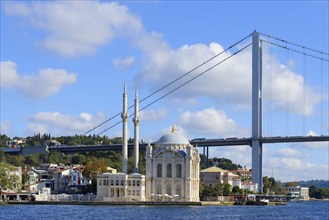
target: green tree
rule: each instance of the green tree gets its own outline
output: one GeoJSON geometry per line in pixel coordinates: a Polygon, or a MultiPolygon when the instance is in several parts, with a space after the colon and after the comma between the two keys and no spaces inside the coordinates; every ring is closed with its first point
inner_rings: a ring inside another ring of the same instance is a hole
{"type": "Polygon", "coordinates": [[[55,151],[51,151],[48,155],[48,163],[62,164],[66,164],[66,162],[65,158],[64,158],[62,153],[60,151],[54,150],[55,151]]]}
{"type": "Polygon", "coordinates": [[[0,162],[6,162],[6,157],[4,152],[0,150],[0,162]]]}
{"type": "Polygon", "coordinates": [[[12,175],[11,176],[10,171],[13,171],[17,168],[5,162],[0,162],[0,188],[5,190],[10,189],[20,189],[21,185],[21,184],[19,181],[19,177],[16,175],[12,175]]]}
{"type": "Polygon", "coordinates": [[[91,191],[94,193],[96,193],[97,189],[97,175],[99,175],[107,171],[107,161],[106,161],[103,159],[95,159],[87,161],[87,162],[83,171],[83,175],[88,178],[90,178],[92,182],[91,187],[91,191]]]}
{"type": "Polygon", "coordinates": [[[244,193],[243,189],[239,188],[239,186],[234,186],[232,189],[232,194],[243,194],[244,193]]]}
{"type": "Polygon", "coordinates": [[[31,155],[27,155],[25,158],[25,163],[28,165],[36,167],[40,166],[41,162],[42,163],[39,159],[39,154],[29,154],[31,155]]]}
{"type": "Polygon", "coordinates": [[[74,155],[71,159],[71,163],[74,164],[85,164],[86,162],[86,156],[81,154],[78,154],[74,155]]]}

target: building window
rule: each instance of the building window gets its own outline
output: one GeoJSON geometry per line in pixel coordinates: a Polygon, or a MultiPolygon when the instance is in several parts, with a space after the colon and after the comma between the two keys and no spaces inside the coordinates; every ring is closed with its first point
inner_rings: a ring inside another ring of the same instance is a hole
{"type": "Polygon", "coordinates": [[[167,164],[167,177],[172,177],[172,166],[169,162],[169,164],[167,164]]]}
{"type": "Polygon", "coordinates": [[[128,185],[131,186],[131,180],[128,180],[128,185]]]}
{"type": "Polygon", "coordinates": [[[180,184],[177,184],[176,187],[176,195],[182,196],[180,195],[182,195],[181,191],[181,187],[180,184]]]}
{"type": "Polygon", "coordinates": [[[119,183],[119,180],[116,180],[116,184],[118,187],[119,183]]]}
{"type": "Polygon", "coordinates": [[[133,186],[135,186],[135,180],[133,180],[133,186]]]}
{"type": "Polygon", "coordinates": [[[103,185],[106,185],[106,180],[104,178],[103,183],[103,185]]]}
{"type": "Polygon", "coordinates": [[[157,177],[162,177],[162,164],[158,164],[157,167],[157,177]]]}
{"type": "Polygon", "coordinates": [[[182,168],[181,164],[177,164],[176,167],[176,177],[181,178],[182,176],[182,168]]]}
{"type": "Polygon", "coordinates": [[[166,188],[166,192],[169,196],[170,195],[172,194],[171,189],[171,185],[169,184],[167,184],[166,188]]]}
{"type": "Polygon", "coordinates": [[[124,186],[124,180],[121,180],[121,186],[124,186]]]}
{"type": "Polygon", "coordinates": [[[99,185],[102,185],[102,180],[100,178],[99,183],[99,185]]]}
{"type": "Polygon", "coordinates": [[[137,187],[138,186],[140,186],[140,181],[138,179],[136,182],[137,187]]]}
{"type": "Polygon", "coordinates": [[[112,178],[111,180],[111,186],[115,185],[114,184],[114,180],[112,178]]]}

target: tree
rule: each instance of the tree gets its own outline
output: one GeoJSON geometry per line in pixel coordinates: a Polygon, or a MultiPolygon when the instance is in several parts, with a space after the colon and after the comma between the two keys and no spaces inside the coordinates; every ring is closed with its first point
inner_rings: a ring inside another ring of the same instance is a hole
{"type": "Polygon", "coordinates": [[[97,175],[99,175],[107,171],[107,162],[103,159],[93,159],[86,162],[85,169],[84,169],[82,174],[86,177],[91,179],[92,183],[91,190],[93,193],[96,193],[97,189],[97,175]]]}
{"type": "Polygon", "coordinates": [[[78,154],[74,155],[71,159],[71,163],[74,164],[85,164],[86,160],[86,156],[81,154],[78,154]]]}
{"type": "Polygon", "coordinates": [[[13,171],[17,168],[5,162],[0,162],[0,188],[3,189],[20,189],[21,185],[21,184],[19,181],[19,177],[16,175],[12,175],[11,176],[10,171],[13,171]]]}
{"type": "Polygon", "coordinates": [[[65,158],[64,158],[62,153],[60,151],[54,150],[55,151],[51,151],[48,156],[48,163],[62,164],[66,164],[66,162],[65,158]]]}
{"type": "Polygon", "coordinates": [[[243,194],[244,193],[243,189],[239,188],[239,186],[234,186],[232,189],[232,194],[243,194]]]}

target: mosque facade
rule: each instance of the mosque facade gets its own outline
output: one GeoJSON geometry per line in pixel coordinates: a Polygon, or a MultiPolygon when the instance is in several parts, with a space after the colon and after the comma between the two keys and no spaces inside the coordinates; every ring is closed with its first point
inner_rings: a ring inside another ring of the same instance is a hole
{"type": "Polygon", "coordinates": [[[194,202],[199,201],[199,170],[200,160],[198,148],[192,146],[184,136],[176,132],[173,126],[171,133],[163,135],[154,145],[148,144],[146,150],[146,175],[140,174],[138,169],[139,155],[139,124],[138,95],[136,90],[135,101],[135,111],[133,120],[134,126],[134,173],[130,174],[127,173],[128,150],[127,123],[128,115],[126,86],[124,84],[122,121],[123,125],[122,156],[122,173],[104,173],[97,176],[97,196],[100,200],[107,201],[171,201],[194,202]]]}

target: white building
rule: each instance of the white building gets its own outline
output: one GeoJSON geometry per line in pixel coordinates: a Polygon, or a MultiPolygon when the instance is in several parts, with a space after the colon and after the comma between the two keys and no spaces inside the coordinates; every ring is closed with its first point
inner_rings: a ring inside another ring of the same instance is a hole
{"type": "Polygon", "coordinates": [[[127,100],[126,86],[125,84],[123,96],[123,111],[121,115],[123,124],[122,131],[122,173],[106,173],[97,176],[97,198],[104,201],[170,201],[174,200],[187,201],[199,201],[199,169],[200,159],[197,147],[193,147],[185,137],[175,132],[174,127],[171,133],[162,136],[154,146],[148,145],[146,159],[146,177],[138,173],[139,151],[139,133],[138,96],[136,90],[135,101],[135,111],[133,120],[134,126],[134,174],[127,174],[128,150],[127,144],[128,136],[127,121],[128,117],[127,100]]]}
{"type": "Polygon", "coordinates": [[[297,186],[295,187],[291,186],[289,187],[285,187],[286,191],[287,191],[287,195],[293,198],[301,200],[309,200],[309,188],[307,187],[303,187],[297,186]]]}
{"type": "Polygon", "coordinates": [[[154,147],[150,145],[147,146],[146,162],[146,199],[147,201],[168,199],[165,197],[178,199],[181,201],[199,201],[199,168],[200,160],[198,148],[192,146],[185,137],[175,132],[173,127],[172,132],[161,137],[154,147]]]}

